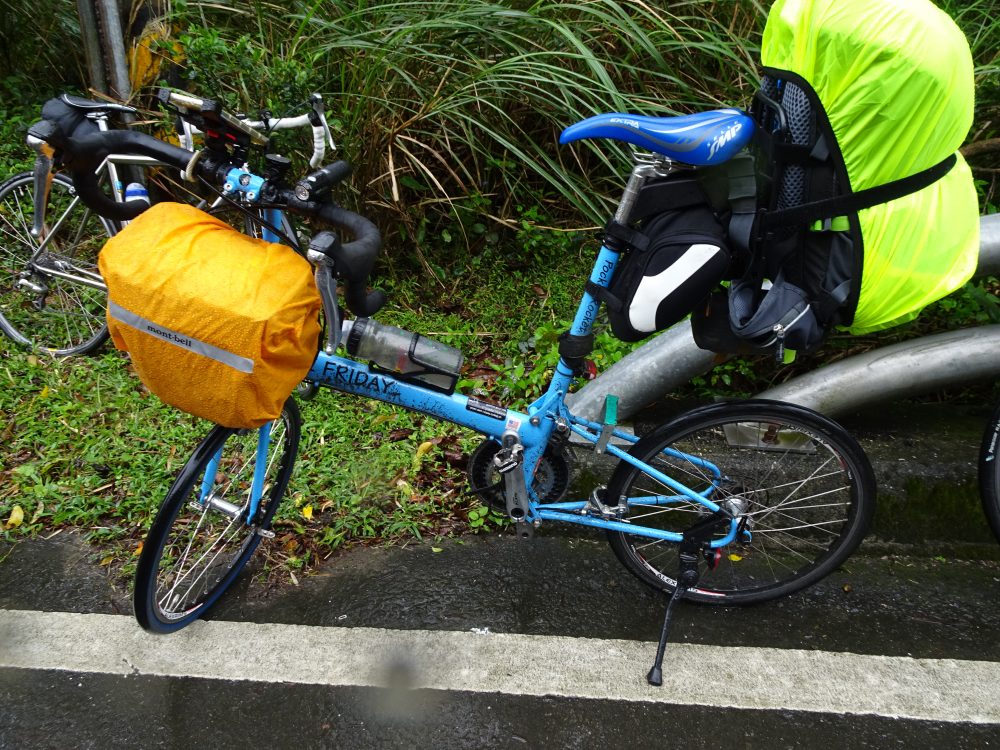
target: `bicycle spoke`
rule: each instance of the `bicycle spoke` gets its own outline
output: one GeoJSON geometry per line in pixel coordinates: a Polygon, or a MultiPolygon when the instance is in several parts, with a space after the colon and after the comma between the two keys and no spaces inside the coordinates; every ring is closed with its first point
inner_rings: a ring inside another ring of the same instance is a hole
{"type": "Polygon", "coordinates": [[[0,270],[0,294],[4,295],[0,315],[0,327],[16,341],[61,355],[87,352],[99,346],[107,335],[104,314],[106,293],[92,285],[100,279],[96,264],[97,253],[110,233],[109,225],[78,202],[67,179],[59,174],[52,181],[46,222],[40,241],[29,233],[34,220],[33,177],[27,173],[8,180],[0,193],[0,250],[3,260],[0,270]]]}
{"type": "Polygon", "coordinates": [[[260,430],[229,430],[217,427],[197,455],[197,463],[188,462],[163,505],[144,546],[137,571],[135,595],[136,616],[145,628],[165,633],[178,628],[205,612],[234,580],[260,542],[286,488],[299,438],[300,418],[292,400],[287,401],[281,418],[271,423],[260,502],[251,523],[248,518],[251,509],[260,430]]]}

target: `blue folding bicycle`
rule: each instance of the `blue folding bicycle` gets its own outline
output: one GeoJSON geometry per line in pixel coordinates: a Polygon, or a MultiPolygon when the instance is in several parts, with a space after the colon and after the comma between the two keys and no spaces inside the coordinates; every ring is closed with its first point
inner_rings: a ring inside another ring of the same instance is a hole
{"type": "MultiPolygon", "coordinates": [[[[723,605],[757,603],[789,594],[816,582],[844,562],[866,533],[874,507],[874,480],[870,464],[854,439],[835,422],[799,406],[767,401],[730,401],[692,410],[638,437],[616,425],[614,397],[607,400],[603,421],[595,422],[574,415],[564,400],[592,346],[592,330],[601,302],[592,291],[610,286],[622,248],[614,230],[607,233],[570,330],[560,343],[560,361],[547,391],[523,412],[453,392],[424,378],[396,374],[343,353],[337,281],[343,282],[345,305],[360,319],[374,315],[386,298],[366,286],[381,239],[372,223],[333,204],[328,193],[350,171],[343,163],[321,170],[297,192],[281,174],[264,179],[247,171],[242,160],[225,151],[193,153],[132,131],[111,131],[70,139],[43,121],[31,132],[51,144],[71,172],[82,199],[100,214],[125,219],[134,207],[109,201],[98,191],[93,170],[110,152],[147,155],[216,186],[225,185],[228,198],[266,216],[265,237],[278,242],[283,211],[318,218],[354,239],[344,243],[331,231],[315,235],[307,250],[324,304],[327,336],[307,377],[307,388],[325,387],[415,411],[468,428],[485,437],[469,459],[469,481],[482,500],[510,518],[519,536],[528,537],[546,520],[604,529],[617,558],[639,579],[669,595],[659,649],[648,680],[658,685],[672,607],[680,599],[723,605]],[[572,475],[571,452],[583,446],[619,459],[608,482],[580,498],[566,498],[572,475]]],[[[144,629],[173,632],[204,616],[233,582],[259,545],[274,537],[270,524],[288,485],[299,443],[301,422],[296,402],[289,398],[279,419],[254,431],[215,427],[194,451],[172,485],[145,540],[137,570],[134,599],[136,617],[144,629]]],[[[731,158],[745,146],[755,125],[738,110],[720,110],[679,117],[594,116],[565,130],[561,141],[611,137],[648,151],[638,156],[614,218],[613,226],[629,228],[637,204],[652,195],[669,202],[671,181],[731,158]]]]}

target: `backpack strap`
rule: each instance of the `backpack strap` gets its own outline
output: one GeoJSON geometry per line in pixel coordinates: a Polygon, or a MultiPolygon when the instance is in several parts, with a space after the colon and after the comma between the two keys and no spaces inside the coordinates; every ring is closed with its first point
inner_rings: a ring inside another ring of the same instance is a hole
{"type": "Polygon", "coordinates": [[[780,227],[808,225],[816,221],[857,212],[881,204],[889,202],[926,188],[946,175],[957,162],[955,154],[951,154],[938,164],[909,176],[880,185],[844,195],[803,204],[790,208],[770,212],[762,210],[758,218],[758,229],[765,232],[780,227]]]}
{"type": "Polygon", "coordinates": [[[728,171],[729,203],[731,212],[728,230],[728,234],[732,250],[746,256],[750,253],[751,242],[754,226],[757,216],[757,195],[756,174],[754,158],[745,152],[727,162],[728,171]]]}
{"type": "Polygon", "coordinates": [[[589,279],[585,284],[585,291],[598,301],[604,303],[609,310],[614,312],[619,313],[624,309],[624,301],[618,296],[613,293],[606,287],[600,286],[589,279]]]}

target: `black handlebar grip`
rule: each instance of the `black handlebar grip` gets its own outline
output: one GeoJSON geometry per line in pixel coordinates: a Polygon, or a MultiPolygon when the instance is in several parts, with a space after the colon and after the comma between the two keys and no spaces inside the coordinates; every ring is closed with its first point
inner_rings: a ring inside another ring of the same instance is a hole
{"type": "MultiPolygon", "coordinates": [[[[367,293],[368,279],[374,267],[378,251],[381,246],[381,236],[376,226],[366,218],[331,204],[312,204],[305,212],[313,213],[325,222],[347,230],[354,238],[351,242],[344,243],[335,251],[334,266],[338,277],[345,281],[345,301],[351,311],[359,317],[371,317],[386,303],[386,295],[378,289],[367,293]]],[[[292,207],[298,201],[289,201],[292,207]]]]}
{"type": "Polygon", "coordinates": [[[331,164],[323,167],[299,181],[296,185],[294,191],[297,198],[302,201],[317,200],[322,197],[343,180],[350,175],[352,169],[349,163],[343,160],[339,160],[331,164]]]}
{"type": "Polygon", "coordinates": [[[101,216],[118,221],[133,219],[148,207],[145,202],[118,203],[105,195],[99,187],[96,169],[110,153],[134,154],[148,156],[170,166],[183,170],[193,156],[192,152],[166,143],[146,134],[135,131],[119,130],[103,131],[75,137],[68,137],[48,120],[30,127],[29,134],[46,141],[58,150],[61,160],[68,168],[81,201],[101,216]]]}
{"type": "Polygon", "coordinates": [[[58,148],[60,143],[65,140],[65,136],[60,128],[55,122],[48,120],[40,120],[29,127],[27,135],[29,139],[33,137],[48,143],[54,147],[58,148]]]}
{"type": "Polygon", "coordinates": [[[362,287],[348,283],[345,293],[345,301],[349,309],[358,317],[371,317],[385,305],[387,297],[383,291],[378,289],[368,292],[362,287]]]}
{"type": "Polygon", "coordinates": [[[102,217],[118,221],[130,221],[150,207],[147,202],[138,200],[119,203],[106,196],[100,189],[96,173],[89,170],[75,170],[70,172],[73,184],[82,202],[102,217]]]}

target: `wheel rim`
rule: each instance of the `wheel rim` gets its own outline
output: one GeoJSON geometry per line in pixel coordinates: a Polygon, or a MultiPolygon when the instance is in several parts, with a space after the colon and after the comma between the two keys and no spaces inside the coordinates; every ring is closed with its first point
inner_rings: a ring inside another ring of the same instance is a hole
{"type": "MultiPolygon", "coordinates": [[[[776,418],[748,418],[737,421],[723,420],[682,433],[670,446],[676,451],[645,459],[660,471],[707,495],[739,519],[745,532],[722,549],[715,569],[705,569],[694,593],[704,598],[778,595],[802,587],[825,574],[820,565],[834,557],[845,557],[853,545],[856,488],[850,467],[844,456],[809,432],[776,418]],[[707,465],[692,459],[693,455],[710,461],[707,465]],[[718,477],[709,466],[719,467],[718,477]]],[[[632,523],[680,532],[709,514],[704,508],[642,473],[634,471],[624,493],[629,497],[629,519],[632,523]],[[675,501],[653,505],[636,498],[669,497],[675,501]]],[[[678,568],[678,545],[625,535],[626,549],[635,562],[660,584],[672,587],[678,568]]]]}
{"type": "Polygon", "coordinates": [[[272,423],[262,498],[253,523],[247,523],[257,444],[257,430],[241,431],[229,435],[224,442],[214,485],[207,501],[203,494],[204,464],[184,489],[184,494],[175,501],[175,512],[157,562],[154,590],[152,594],[154,611],[160,620],[166,623],[175,623],[212,604],[238,574],[260,540],[259,530],[267,528],[282,494],[289,472],[285,470],[291,436],[285,417],[272,423]]]}
{"type": "MultiPolygon", "coordinates": [[[[8,334],[20,343],[57,354],[67,354],[86,350],[100,343],[106,335],[104,311],[106,304],[106,290],[55,276],[45,271],[52,269],[75,276],[99,280],[96,257],[109,236],[108,228],[101,218],[78,204],[64,220],[33,267],[28,265],[40,243],[30,233],[33,217],[33,187],[29,176],[0,195],[0,317],[8,334]]],[[[76,194],[64,178],[55,178],[51,186],[46,231],[50,231],[70,206],[76,194]]]]}

